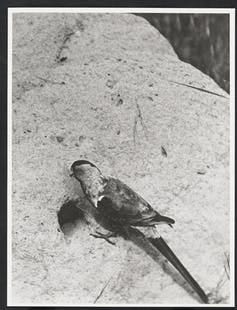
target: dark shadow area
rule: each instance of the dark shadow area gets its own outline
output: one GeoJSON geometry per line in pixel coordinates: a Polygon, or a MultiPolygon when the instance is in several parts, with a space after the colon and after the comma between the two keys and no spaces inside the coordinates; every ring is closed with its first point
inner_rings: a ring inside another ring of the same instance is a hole
{"type": "MultiPolygon", "coordinates": [[[[172,261],[171,257],[172,251],[168,246],[162,238],[161,244],[156,242],[156,239],[150,239],[146,238],[144,234],[139,231],[138,229],[130,227],[125,230],[124,227],[120,227],[112,223],[95,208],[91,205],[79,199],[75,199],[73,200],[67,200],[62,206],[58,213],[58,219],[60,226],[64,228],[66,224],[75,223],[79,224],[79,221],[83,223],[85,219],[84,212],[93,217],[99,225],[105,229],[116,233],[125,239],[133,242],[137,246],[144,251],[156,262],[161,266],[163,270],[171,276],[173,280],[186,290],[188,294],[195,298],[200,302],[200,300],[198,296],[191,287],[184,279],[178,271],[168,262],[167,258],[172,261]],[[160,247],[165,249],[169,253],[165,258],[162,250],[160,251],[160,247]]],[[[175,258],[177,261],[179,260],[175,258]]]]}
{"type": "Polygon", "coordinates": [[[230,89],[229,80],[229,30],[229,14],[165,14],[141,13],[136,15],[144,17],[152,25],[159,30],[161,34],[165,36],[168,40],[181,60],[191,64],[214,79],[219,86],[229,93],[230,89]]]}
{"type": "Polygon", "coordinates": [[[58,218],[58,221],[60,228],[64,234],[68,234],[67,233],[72,231],[80,220],[84,222],[86,221],[85,216],[83,211],[77,207],[76,208],[76,203],[78,203],[78,200],[71,200],[67,199],[63,204],[57,214],[58,218]]]}

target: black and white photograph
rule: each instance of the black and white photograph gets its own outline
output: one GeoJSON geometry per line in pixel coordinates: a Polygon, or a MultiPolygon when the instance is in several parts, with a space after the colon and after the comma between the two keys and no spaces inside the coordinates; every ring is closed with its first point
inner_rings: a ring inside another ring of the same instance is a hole
{"type": "Polygon", "coordinates": [[[235,13],[234,9],[137,8],[25,8],[8,8],[8,172],[7,205],[8,231],[7,306],[43,307],[98,306],[234,306],[234,153],[235,13]]]}

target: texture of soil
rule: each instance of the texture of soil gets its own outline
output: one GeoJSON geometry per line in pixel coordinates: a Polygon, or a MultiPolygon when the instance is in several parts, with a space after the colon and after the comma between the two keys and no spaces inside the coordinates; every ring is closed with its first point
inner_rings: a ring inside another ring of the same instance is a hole
{"type": "Polygon", "coordinates": [[[125,182],[142,196],[158,211],[175,219],[174,229],[161,227],[163,237],[207,293],[211,293],[213,303],[229,303],[229,285],[227,268],[229,249],[229,97],[212,79],[190,65],[180,61],[165,38],[143,18],[128,14],[72,14],[18,13],[13,15],[13,100],[12,113],[13,127],[12,238],[12,295],[10,304],[45,305],[115,304],[196,304],[200,302],[179,274],[161,256],[157,262],[132,242],[118,237],[115,246],[90,236],[97,224],[90,218],[78,221],[63,231],[59,229],[57,213],[68,198],[83,197],[79,183],[69,176],[72,162],[81,158],[90,160],[98,166],[105,175],[111,175],[125,182]]]}

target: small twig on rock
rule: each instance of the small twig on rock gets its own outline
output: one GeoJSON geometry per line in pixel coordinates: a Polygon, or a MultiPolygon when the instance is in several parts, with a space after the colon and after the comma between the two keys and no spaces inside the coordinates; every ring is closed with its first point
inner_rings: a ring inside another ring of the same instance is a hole
{"type": "Polygon", "coordinates": [[[198,87],[197,87],[183,83],[178,82],[170,80],[168,81],[174,83],[175,83],[175,84],[187,87],[198,90],[199,91],[201,91],[209,94],[218,96],[224,98],[228,99],[229,98],[225,96],[211,91],[198,87]]]}
{"type": "Polygon", "coordinates": [[[66,27],[65,32],[65,33],[63,37],[62,43],[59,47],[56,55],[56,61],[58,62],[66,60],[66,57],[61,57],[61,52],[62,54],[63,49],[67,48],[66,44],[67,42],[70,38],[75,32],[71,29],[69,28],[67,29],[66,27]]]}
{"type": "Polygon", "coordinates": [[[136,144],[136,140],[137,128],[137,123],[138,121],[137,116],[136,114],[134,121],[133,132],[133,136],[134,146],[136,144]]]}
{"type": "Polygon", "coordinates": [[[133,132],[133,136],[134,144],[136,144],[137,127],[138,120],[140,120],[140,122],[144,132],[144,134],[147,140],[148,140],[148,131],[144,122],[144,121],[140,107],[138,103],[136,103],[136,113],[134,123],[133,132]]]}
{"type": "Polygon", "coordinates": [[[162,146],[161,147],[161,152],[164,157],[167,157],[167,153],[165,148],[162,146]]]}
{"type": "Polygon", "coordinates": [[[144,131],[144,133],[147,139],[148,139],[147,131],[148,133],[148,131],[144,122],[141,110],[139,105],[137,104],[139,103],[136,103],[138,114],[138,118],[139,118],[144,131]]]}
{"type": "Polygon", "coordinates": [[[226,273],[227,278],[230,279],[230,267],[229,256],[226,252],[225,254],[226,260],[226,264],[224,264],[224,268],[226,273]]]}
{"type": "Polygon", "coordinates": [[[103,293],[108,285],[112,278],[112,275],[103,287],[100,292],[97,296],[95,300],[94,299],[94,304],[100,299],[103,293]]]}
{"type": "Polygon", "coordinates": [[[222,295],[221,292],[222,287],[223,287],[227,280],[227,279],[229,280],[230,279],[228,270],[229,262],[229,256],[225,253],[224,253],[227,263],[227,267],[225,263],[224,266],[224,271],[222,275],[220,277],[219,282],[218,280],[216,287],[207,295],[209,295],[209,299],[211,303],[213,303],[217,304],[223,302],[224,302],[227,297],[222,295]],[[226,278],[225,276],[226,274],[226,278]]]}
{"type": "Polygon", "coordinates": [[[43,78],[39,76],[36,75],[37,78],[45,82],[46,83],[56,84],[60,85],[64,85],[66,83],[64,81],[60,82],[57,82],[49,79],[43,78]]]}

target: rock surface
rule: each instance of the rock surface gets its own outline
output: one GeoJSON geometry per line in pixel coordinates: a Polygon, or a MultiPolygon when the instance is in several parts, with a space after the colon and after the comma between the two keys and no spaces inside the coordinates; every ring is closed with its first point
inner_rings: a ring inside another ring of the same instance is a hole
{"type": "Polygon", "coordinates": [[[182,278],[163,260],[159,264],[131,242],[118,238],[115,246],[89,236],[96,224],[89,218],[90,225],[80,221],[66,234],[59,230],[57,212],[68,197],[82,196],[79,184],[69,176],[69,167],[74,160],[85,158],[95,163],[104,173],[118,177],[143,196],[154,208],[176,220],[173,230],[162,226],[163,237],[204,289],[212,294],[214,303],[229,303],[229,283],[225,272],[226,258],[229,253],[229,102],[227,94],[217,86],[213,80],[190,65],[180,61],[165,38],[142,18],[129,14],[45,14],[19,13],[13,15],[13,98],[12,117],[13,121],[12,244],[12,293],[11,304],[43,305],[116,304],[198,304],[199,301],[189,289],[182,278]],[[198,87],[225,96],[221,97],[176,83],[198,87]],[[105,285],[107,285],[100,298],[96,300],[105,285]]]}

